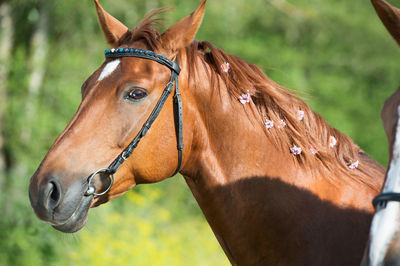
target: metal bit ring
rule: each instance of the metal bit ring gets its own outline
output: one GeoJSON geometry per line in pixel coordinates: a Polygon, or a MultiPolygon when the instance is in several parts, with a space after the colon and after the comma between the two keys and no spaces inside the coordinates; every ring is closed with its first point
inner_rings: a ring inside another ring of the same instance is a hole
{"type": "Polygon", "coordinates": [[[94,197],[98,197],[103,195],[107,193],[110,189],[113,184],[114,179],[114,175],[113,174],[109,174],[109,169],[107,168],[101,168],[97,170],[88,177],[88,188],[84,195],[88,196],[93,195],[94,197]],[[107,189],[99,193],[95,193],[96,189],[94,185],[92,185],[92,180],[97,174],[101,174],[102,173],[107,174],[110,178],[110,183],[107,189]]]}

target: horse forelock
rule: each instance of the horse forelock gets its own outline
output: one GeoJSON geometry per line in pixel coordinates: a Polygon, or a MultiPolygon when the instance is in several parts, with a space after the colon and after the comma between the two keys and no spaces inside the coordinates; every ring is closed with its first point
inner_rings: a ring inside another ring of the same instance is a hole
{"type": "Polygon", "coordinates": [[[166,19],[158,18],[157,16],[170,10],[166,8],[160,8],[152,11],[148,12],[145,16],[141,21],[138,26],[134,27],[132,30],[127,32],[119,41],[120,46],[142,41],[144,42],[148,49],[156,51],[161,48],[161,42],[160,37],[161,35],[158,29],[163,28],[163,23],[166,19]]]}
{"type": "MultiPolygon", "coordinates": [[[[177,54],[180,60],[186,60],[188,75],[194,85],[199,84],[208,78],[211,88],[220,88],[221,81],[225,86],[234,102],[240,96],[248,92],[252,95],[251,98],[258,110],[252,114],[259,117],[260,125],[264,125],[266,119],[278,122],[282,119],[287,124],[283,130],[265,130],[266,135],[280,152],[290,152],[290,148],[294,145],[301,147],[303,152],[300,156],[293,156],[295,163],[299,166],[326,176],[335,184],[334,178],[342,178],[350,176],[357,181],[379,190],[382,181],[375,176],[381,176],[384,171],[383,167],[371,160],[350,138],[329,125],[321,116],[316,113],[295,93],[287,90],[267,77],[267,75],[254,64],[249,63],[239,57],[230,55],[206,41],[194,41],[185,48],[186,52],[177,54]],[[206,78],[200,75],[199,67],[205,67],[211,70],[206,78]],[[338,141],[334,147],[329,147],[329,139],[331,135],[338,141]],[[349,169],[349,164],[357,161],[361,162],[357,169],[349,169]],[[228,62],[230,67],[228,72],[224,72],[220,66],[228,62]],[[304,119],[298,120],[298,110],[304,111],[304,119]],[[316,154],[311,154],[310,149],[319,150],[316,154]],[[330,172],[336,174],[331,178],[330,172]]],[[[157,29],[162,27],[163,20],[155,17],[168,9],[160,8],[148,13],[137,27],[125,34],[119,41],[119,45],[129,45],[135,42],[144,42],[148,49],[156,51],[162,49],[161,35],[157,29]]]]}

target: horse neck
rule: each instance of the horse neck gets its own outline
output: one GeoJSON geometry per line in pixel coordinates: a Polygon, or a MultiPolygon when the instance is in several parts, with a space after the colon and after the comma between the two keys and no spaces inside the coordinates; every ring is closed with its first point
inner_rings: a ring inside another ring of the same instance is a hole
{"type": "Polygon", "coordinates": [[[281,169],[286,169],[288,175],[291,171],[290,167],[284,167],[285,163],[289,158],[275,152],[271,143],[267,140],[262,127],[262,121],[258,121],[249,111],[249,105],[242,106],[229,97],[225,89],[209,88],[205,87],[197,88],[192,98],[197,102],[186,104],[197,108],[185,117],[192,117],[193,123],[190,154],[181,172],[184,176],[187,183],[226,254],[234,265],[240,262],[236,258],[244,256],[235,246],[235,238],[241,238],[247,229],[240,223],[229,223],[230,220],[238,220],[242,209],[248,204],[242,197],[246,197],[241,182],[248,179],[277,176],[280,174],[275,167],[267,167],[271,165],[280,166],[281,169]],[[227,227],[240,234],[233,236],[226,232],[227,227]],[[234,196],[235,190],[239,195],[234,196]],[[237,206],[240,201],[242,206],[237,206]]]}
{"type": "MultiPolygon", "coordinates": [[[[312,265],[295,260],[306,255],[308,251],[296,245],[300,243],[320,243],[315,239],[331,238],[333,247],[348,253],[352,246],[362,248],[365,242],[369,226],[371,208],[370,203],[372,198],[377,192],[368,187],[353,183],[329,183],[331,179],[308,170],[299,164],[292,153],[280,151],[267,136],[263,124],[262,118],[258,115],[253,102],[242,105],[228,93],[222,82],[216,82],[221,88],[211,88],[210,83],[199,78],[195,86],[189,82],[189,76],[184,70],[181,75],[185,118],[186,118],[185,129],[187,133],[186,150],[184,166],[181,171],[186,181],[225,252],[233,264],[252,265],[268,264],[273,265],[286,261],[288,265],[312,265]],[[314,228],[336,228],[334,237],[325,232],[313,232],[314,228]],[[360,237],[355,237],[343,244],[343,240],[350,234],[354,235],[354,229],[360,237]],[[322,211],[324,216],[320,217],[322,211]]],[[[207,77],[206,68],[200,66],[198,76],[207,77]]],[[[348,261],[345,265],[355,264],[355,261],[348,261]]],[[[187,69],[184,64],[181,69],[187,69]]],[[[328,259],[321,254],[322,259],[328,259]]]]}
{"type": "MultiPolygon", "coordinates": [[[[370,215],[360,211],[355,215],[335,206],[334,201],[343,196],[343,190],[335,190],[325,178],[311,174],[298,165],[290,152],[280,152],[266,136],[262,121],[251,110],[253,103],[249,103],[243,106],[230,96],[224,88],[213,88],[199,87],[192,91],[195,102],[186,103],[186,118],[192,120],[190,151],[181,172],[204,214],[213,231],[232,264],[247,265],[274,265],[286,261],[288,265],[308,265],[295,259],[304,257],[307,251],[290,245],[313,242],[317,238],[312,230],[308,232],[301,230],[309,230],[314,226],[309,224],[313,216],[317,218],[320,212],[326,213],[323,223],[330,223],[337,220],[338,231],[343,232],[337,235],[337,243],[341,242],[346,235],[352,233],[353,227],[363,230],[360,236],[367,236],[370,215]],[[289,234],[283,233],[295,231],[298,233],[289,234]]],[[[358,187],[359,191],[355,194],[356,188],[349,190],[346,202],[362,202],[354,199],[358,193],[363,194],[364,208],[370,204],[371,197],[358,187]]],[[[338,244],[338,249],[345,249],[351,246],[362,247],[367,239],[355,237],[345,248],[338,244]]],[[[321,238],[330,236],[320,233],[321,238]]],[[[346,265],[355,264],[349,261],[346,265]]],[[[319,218],[312,222],[320,222],[319,218]]],[[[314,227],[319,229],[319,223],[314,227]]]]}
{"type": "MultiPolygon", "coordinates": [[[[256,117],[256,108],[253,103],[240,104],[237,99],[233,99],[221,82],[219,84],[222,88],[210,88],[208,81],[203,84],[197,84],[196,88],[191,88],[193,103],[187,103],[197,108],[189,111],[193,121],[191,148],[189,159],[182,172],[185,176],[189,176],[197,179],[201,177],[214,185],[225,185],[251,176],[277,176],[283,173],[281,168],[278,172],[276,167],[268,167],[274,165],[292,165],[293,161],[290,155],[279,153],[266,135],[261,117],[256,117]]],[[[292,172],[290,167],[285,167],[286,174],[292,172]]]]}
{"type": "MultiPolygon", "coordinates": [[[[239,185],[242,180],[266,178],[273,179],[278,179],[288,184],[309,190],[322,199],[331,201],[335,204],[371,210],[370,202],[365,202],[365,193],[368,199],[378,192],[367,185],[361,185],[349,176],[355,173],[348,172],[349,178],[338,172],[327,172],[323,174],[319,171],[304,167],[290,151],[282,151],[271,138],[266,131],[263,120],[253,102],[242,104],[230,94],[222,81],[216,82],[211,82],[207,80],[209,68],[202,66],[197,67],[196,75],[187,75],[187,60],[182,60],[183,91],[191,95],[186,95],[187,103],[191,108],[185,111],[192,123],[192,134],[190,144],[191,148],[181,173],[186,176],[188,181],[192,180],[196,182],[190,185],[192,190],[198,190],[192,185],[201,183],[200,190],[212,189],[216,186],[228,186],[234,183],[239,185]],[[343,197],[343,193],[349,193],[355,195],[343,197]],[[211,87],[213,85],[220,86],[215,88],[211,87]]],[[[369,159],[360,163],[371,164],[370,170],[375,174],[376,179],[382,178],[383,172],[376,170],[375,162],[369,159]]],[[[199,190],[195,195],[200,195],[199,190]]]]}

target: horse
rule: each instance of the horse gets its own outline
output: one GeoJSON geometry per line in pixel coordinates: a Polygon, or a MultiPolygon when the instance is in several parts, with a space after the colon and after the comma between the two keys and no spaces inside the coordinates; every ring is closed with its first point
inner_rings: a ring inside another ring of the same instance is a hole
{"type": "Polygon", "coordinates": [[[29,195],[32,207],[39,218],[62,232],[70,233],[78,231],[85,225],[89,209],[120,196],[137,185],[158,182],[168,178],[179,172],[184,178],[230,262],[234,265],[358,265],[362,257],[373,212],[371,201],[378,193],[384,178],[384,168],[373,160],[347,136],[330,126],[299,97],[275,83],[255,65],[215,47],[210,42],[194,40],[203,19],[206,4],[203,0],[193,13],[183,18],[161,33],[154,26],[161,22],[156,16],[164,10],[151,11],[132,31],[104,10],[99,2],[94,0],[100,25],[107,42],[112,48],[105,51],[106,60],[82,85],[82,101],[75,115],[54,143],[30,180],[29,195]]]}
{"type": "MultiPolygon", "coordinates": [[[[400,87],[385,101],[382,110],[381,117],[386,135],[387,135],[389,147],[389,159],[388,168],[381,194],[374,199],[374,203],[376,210],[372,221],[369,242],[367,246],[363,260],[362,265],[376,266],[381,265],[400,265],[400,259],[399,253],[400,249],[400,235],[399,231],[400,207],[399,202],[400,198],[399,175],[400,175],[398,167],[400,162],[399,152],[400,142],[400,119],[400,87]]],[[[379,17],[394,39],[400,46],[400,9],[392,6],[384,0],[371,0],[372,3],[379,17]]]]}

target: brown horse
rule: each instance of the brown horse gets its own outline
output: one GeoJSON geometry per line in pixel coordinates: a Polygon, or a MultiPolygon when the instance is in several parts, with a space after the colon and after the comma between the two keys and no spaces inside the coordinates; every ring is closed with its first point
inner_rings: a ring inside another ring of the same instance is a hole
{"type": "MultiPolygon", "coordinates": [[[[386,175],[386,179],[382,189],[381,200],[377,200],[376,212],[373,218],[370,233],[370,240],[366,250],[362,265],[376,266],[381,265],[400,265],[400,207],[399,198],[395,194],[400,192],[399,178],[400,176],[400,149],[400,119],[400,87],[396,92],[387,99],[383,107],[381,115],[385,131],[387,135],[389,146],[389,166],[386,175]]],[[[400,9],[394,7],[382,0],[371,0],[377,13],[388,30],[400,46],[400,9]]]]}
{"type": "MultiPolygon", "coordinates": [[[[177,116],[174,100],[168,99],[154,122],[133,153],[114,174],[114,185],[108,181],[112,171],[106,170],[99,176],[90,175],[97,169],[108,166],[119,156],[143,128],[161,96],[172,84],[173,78],[179,71],[172,70],[173,60],[180,65],[179,85],[183,106],[183,155],[180,170],[229,260],[235,265],[357,265],[361,260],[373,212],[370,201],[378,193],[384,178],[384,169],[370,158],[346,136],[330,126],[304,102],[272,81],[256,66],[214,47],[210,43],[193,40],[202,20],[205,8],[204,0],[195,11],[172,26],[161,35],[153,26],[160,21],[153,17],[161,11],[152,12],[132,31],[103,10],[99,3],[95,0],[99,21],[107,41],[114,49],[105,51],[107,58],[103,65],[89,77],[82,87],[82,102],[77,112],[62,134],[58,137],[31,180],[29,192],[32,206],[38,217],[64,232],[74,232],[84,227],[89,207],[97,206],[119,196],[138,184],[158,182],[171,176],[177,168],[179,158],[177,150],[177,116]],[[104,195],[94,196],[94,192],[98,193],[107,191],[104,195]],[[171,60],[159,62],[166,57],[171,60]]],[[[173,90],[177,95],[176,80],[173,90]]]]}

